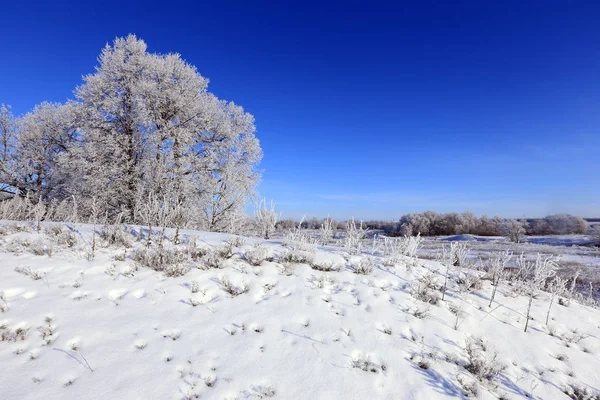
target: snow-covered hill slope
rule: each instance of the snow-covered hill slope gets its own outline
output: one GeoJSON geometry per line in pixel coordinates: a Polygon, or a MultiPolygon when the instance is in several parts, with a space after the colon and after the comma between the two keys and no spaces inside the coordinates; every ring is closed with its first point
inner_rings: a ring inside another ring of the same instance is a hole
{"type": "Polygon", "coordinates": [[[516,294],[506,282],[501,283],[492,306],[488,308],[492,287],[489,280],[476,280],[485,273],[451,269],[445,300],[439,299],[446,267],[434,261],[404,258],[393,266],[384,266],[381,257],[349,256],[340,249],[318,247],[314,259],[306,248],[293,250],[277,241],[265,241],[204,232],[183,232],[183,245],[165,244],[165,256],[179,261],[165,273],[139,265],[132,258],[156,261],[159,253],[144,254],[145,241],[131,237],[131,249],[96,236],[97,247],[91,260],[92,229],[91,225],[57,224],[44,226],[40,233],[29,227],[20,228],[6,221],[0,225],[0,337],[0,399],[169,399],[192,398],[221,399],[432,399],[474,396],[484,399],[533,397],[539,399],[567,399],[587,391],[589,398],[600,390],[600,311],[571,301],[568,306],[554,304],[549,324],[545,326],[549,295],[543,292],[534,300],[528,332],[523,332],[528,298],[516,294]],[[460,289],[456,281],[466,274],[476,281],[473,287],[460,289]],[[417,299],[418,292],[436,304],[429,304],[417,299]]]}

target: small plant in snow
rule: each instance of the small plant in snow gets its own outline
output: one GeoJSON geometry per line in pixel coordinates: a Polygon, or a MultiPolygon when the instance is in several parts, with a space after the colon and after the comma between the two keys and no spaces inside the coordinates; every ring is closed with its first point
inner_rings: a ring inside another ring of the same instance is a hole
{"type": "Polygon", "coordinates": [[[133,243],[133,236],[128,232],[126,227],[120,224],[112,224],[110,225],[104,225],[103,229],[100,231],[99,235],[103,242],[102,244],[106,247],[111,246],[130,248],[133,243]]]}
{"type": "Polygon", "coordinates": [[[541,289],[545,286],[547,279],[553,276],[557,267],[555,258],[550,256],[543,259],[539,252],[534,262],[526,261],[522,253],[517,262],[520,270],[528,274],[529,278],[526,282],[526,286],[527,294],[529,299],[528,304],[524,332],[527,332],[533,299],[541,289]]]}
{"type": "Polygon", "coordinates": [[[200,247],[197,245],[196,238],[192,238],[191,240],[187,242],[186,247],[187,245],[187,252],[191,260],[198,260],[205,256],[208,252],[208,250],[204,247],[200,247]]]}
{"type": "Polygon", "coordinates": [[[451,241],[449,249],[445,247],[443,249],[443,258],[451,265],[457,267],[463,267],[468,265],[468,258],[470,250],[468,247],[467,242],[451,241]]]}
{"type": "Polygon", "coordinates": [[[260,266],[266,259],[268,255],[267,249],[263,246],[257,245],[251,249],[244,252],[243,257],[250,265],[255,266],[260,266]]]}
{"type": "Polygon", "coordinates": [[[248,283],[244,282],[241,286],[237,286],[232,283],[227,276],[223,275],[219,277],[219,282],[222,289],[233,297],[235,297],[248,292],[249,291],[249,287],[248,283]]]}
{"type": "Polygon", "coordinates": [[[117,274],[117,270],[115,264],[111,264],[105,268],[105,274],[109,275],[110,276],[114,276],[117,274]]]}
{"type": "Polygon", "coordinates": [[[415,281],[410,287],[410,291],[411,295],[417,299],[430,304],[437,304],[440,299],[439,293],[438,292],[440,288],[438,284],[436,276],[430,271],[422,275],[418,278],[415,281]]]}
{"type": "Polygon", "coordinates": [[[262,199],[258,205],[255,211],[254,215],[255,221],[260,230],[262,235],[263,235],[264,239],[270,239],[271,233],[275,231],[275,226],[279,218],[279,217],[275,210],[272,200],[269,207],[267,205],[266,199],[262,199]]]}
{"type": "Polygon", "coordinates": [[[469,272],[464,271],[457,276],[456,281],[459,287],[459,292],[469,292],[473,290],[479,290],[482,288],[482,284],[481,277],[475,273],[469,272]]]}
{"type": "Polygon", "coordinates": [[[340,271],[342,267],[343,266],[333,263],[335,262],[329,261],[316,261],[316,260],[311,263],[311,268],[318,271],[329,272],[336,271],[340,271]]]}
{"type": "Polygon", "coordinates": [[[37,329],[40,334],[45,345],[49,345],[54,342],[58,336],[55,331],[55,327],[53,325],[53,317],[47,316],[44,320],[44,324],[38,327],[37,329]]]}
{"type": "Polygon", "coordinates": [[[361,241],[365,235],[366,231],[363,227],[362,220],[358,226],[353,217],[352,220],[347,222],[346,227],[346,231],[344,241],[344,246],[346,250],[349,254],[359,254],[361,251],[361,241]]]}
{"type": "Polygon", "coordinates": [[[220,269],[224,267],[224,260],[221,256],[219,252],[214,249],[212,249],[205,254],[202,258],[201,261],[203,269],[220,269]]]}
{"type": "Polygon", "coordinates": [[[10,328],[3,323],[0,327],[0,341],[14,342],[21,341],[25,340],[29,332],[29,328],[21,327],[14,328],[10,328]]]}
{"type": "Polygon", "coordinates": [[[0,291],[0,301],[2,301],[2,304],[0,304],[0,311],[3,312],[3,313],[8,311],[9,307],[8,305],[7,298],[4,291],[0,291]]]}
{"type": "Polygon", "coordinates": [[[233,244],[229,242],[226,242],[216,248],[217,253],[220,257],[224,259],[228,259],[232,257],[234,253],[234,251],[233,253],[234,248],[233,244]]]}
{"type": "Polygon", "coordinates": [[[567,385],[563,391],[568,397],[574,400],[600,400],[600,392],[596,391],[585,386],[580,385],[575,383],[570,383],[572,384],[567,385]]]}
{"type": "Polygon", "coordinates": [[[380,366],[372,362],[367,355],[360,353],[356,353],[350,360],[352,368],[359,369],[363,371],[367,372],[378,373],[380,366]]]}
{"type": "Polygon", "coordinates": [[[366,275],[370,275],[374,269],[375,263],[374,259],[369,256],[362,258],[355,262],[350,265],[351,271],[356,274],[366,275]]]}
{"type": "Polygon", "coordinates": [[[315,255],[314,251],[305,251],[297,249],[289,249],[282,255],[281,262],[293,263],[300,264],[304,263],[308,264],[312,264],[314,261],[315,255]]]}
{"type": "Polygon", "coordinates": [[[550,282],[549,289],[551,296],[546,317],[546,325],[548,325],[549,320],[550,316],[551,308],[556,298],[561,296],[566,293],[566,280],[559,277],[555,276],[553,280],[550,282]]]}
{"type": "Polygon", "coordinates": [[[512,257],[512,253],[508,249],[505,253],[500,253],[493,259],[491,264],[488,270],[488,274],[490,275],[493,288],[492,294],[490,300],[489,307],[491,307],[494,300],[496,292],[501,280],[505,275],[506,266],[510,261],[512,257]]]}
{"type": "Polygon", "coordinates": [[[466,341],[466,345],[465,350],[467,354],[467,361],[464,368],[475,376],[480,382],[491,382],[496,379],[499,374],[507,368],[499,361],[497,352],[490,350],[488,345],[482,338],[468,337],[466,341]]]}

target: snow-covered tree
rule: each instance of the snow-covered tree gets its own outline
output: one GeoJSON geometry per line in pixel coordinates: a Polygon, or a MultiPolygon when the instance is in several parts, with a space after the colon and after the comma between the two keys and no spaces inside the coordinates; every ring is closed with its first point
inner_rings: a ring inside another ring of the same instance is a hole
{"type": "Polygon", "coordinates": [[[17,138],[16,123],[12,113],[10,105],[1,104],[0,107],[0,192],[14,193],[15,185],[16,183],[14,178],[12,161],[14,160],[13,154],[17,138]]]}
{"type": "Polygon", "coordinates": [[[77,121],[77,105],[71,102],[64,105],[57,103],[49,103],[45,102],[35,107],[33,111],[25,115],[19,122],[19,131],[14,153],[14,167],[13,176],[17,187],[21,193],[29,193],[35,198],[40,198],[45,201],[51,198],[63,199],[69,196],[62,191],[64,184],[64,177],[59,167],[60,159],[64,153],[71,149],[76,139],[77,121]]]}
{"type": "Polygon", "coordinates": [[[500,227],[500,231],[502,235],[508,238],[511,242],[516,243],[521,243],[521,237],[526,233],[525,227],[523,223],[514,219],[504,221],[500,227]]]}

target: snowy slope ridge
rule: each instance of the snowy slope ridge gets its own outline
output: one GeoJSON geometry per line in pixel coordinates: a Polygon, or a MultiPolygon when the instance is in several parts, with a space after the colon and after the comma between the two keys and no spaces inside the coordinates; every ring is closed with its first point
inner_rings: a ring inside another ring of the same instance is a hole
{"type": "Polygon", "coordinates": [[[539,291],[533,299],[528,331],[524,332],[528,298],[503,279],[489,308],[493,287],[485,272],[449,267],[446,295],[441,299],[447,267],[436,261],[401,256],[393,262],[363,253],[351,256],[339,248],[292,244],[193,231],[182,232],[182,244],[172,245],[173,231],[166,230],[167,241],[152,238],[152,252],[145,251],[146,239],[135,240],[140,228],[100,236],[87,224],[45,224],[39,233],[32,224],[0,222],[0,399],[359,399],[516,398],[557,399],[598,399],[600,387],[600,310],[572,301],[555,299],[547,326],[545,322],[551,294],[539,291]],[[158,272],[141,264],[154,265],[158,272]]]}

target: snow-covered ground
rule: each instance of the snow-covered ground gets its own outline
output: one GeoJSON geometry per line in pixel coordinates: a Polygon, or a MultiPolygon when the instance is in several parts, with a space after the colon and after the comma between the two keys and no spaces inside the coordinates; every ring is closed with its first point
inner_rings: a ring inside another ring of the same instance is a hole
{"type": "Polygon", "coordinates": [[[477,395],[483,399],[505,398],[568,399],[567,392],[587,390],[590,395],[600,390],[600,310],[571,301],[568,307],[554,303],[549,324],[545,324],[550,294],[542,293],[534,299],[529,331],[523,332],[528,301],[503,281],[490,308],[491,281],[481,280],[479,288],[460,291],[455,278],[461,274],[483,276],[483,272],[451,270],[446,298],[432,305],[416,299],[413,293],[425,282],[424,275],[438,281],[430,289],[438,298],[446,267],[434,260],[404,258],[393,266],[384,266],[380,257],[373,257],[374,267],[370,274],[356,274],[353,265],[369,259],[366,255],[350,256],[340,249],[318,247],[314,261],[299,263],[282,261],[291,251],[279,240],[237,239],[231,235],[186,231],[181,249],[204,248],[209,254],[183,263],[191,268],[182,276],[171,276],[139,265],[131,258],[145,246],[145,240],[134,241],[132,248],[106,244],[98,236],[95,257],[91,261],[92,226],[60,223],[22,231],[9,222],[0,223],[0,308],[0,399],[266,399],[431,399],[477,395]],[[227,253],[226,242],[232,243],[232,255],[217,259],[219,268],[208,268],[211,254],[227,253]],[[246,260],[264,251],[268,260],[254,267],[246,260]]]}

